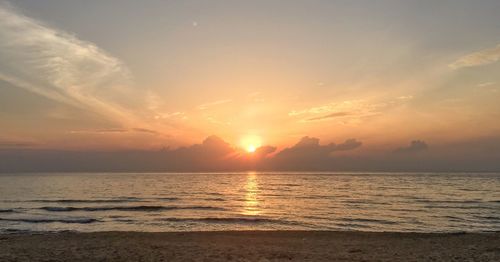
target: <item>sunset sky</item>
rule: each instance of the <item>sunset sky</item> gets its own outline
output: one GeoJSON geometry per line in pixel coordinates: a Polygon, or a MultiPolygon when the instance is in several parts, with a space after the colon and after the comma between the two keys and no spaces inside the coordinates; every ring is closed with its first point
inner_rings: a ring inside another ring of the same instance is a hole
{"type": "MultiPolygon", "coordinates": [[[[29,150],[107,151],[176,149],[202,143],[205,138],[214,135],[229,143],[234,150],[258,151],[259,146],[276,146],[275,153],[301,142],[317,145],[347,145],[348,150],[339,150],[343,156],[361,157],[417,151],[426,151],[432,157],[456,154],[458,160],[473,154],[480,162],[487,157],[494,163],[500,156],[500,1],[252,1],[138,1],[0,0],[0,149],[4,151],[29,150]]],[[[329,156],[335,150],[326,149],[329,156]]]]}

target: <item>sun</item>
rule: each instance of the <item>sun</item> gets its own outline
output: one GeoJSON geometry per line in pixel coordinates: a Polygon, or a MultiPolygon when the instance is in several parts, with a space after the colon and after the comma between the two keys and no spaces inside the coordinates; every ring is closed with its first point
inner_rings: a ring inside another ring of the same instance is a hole
{"type": "Polygon", "coordinates": [[[251,153],[255,152],[256,148],[254,145],[248,145],[247,149],[246,147],[247,152],[251,153]]]}
{"type": "Polygon", "coordinates": [[[256,151],[261,145],[261,139],[259,136],[253,135],[249,135],[244,137],[241,139],[241,145],[248,153],[252,153],[256,151]]]}

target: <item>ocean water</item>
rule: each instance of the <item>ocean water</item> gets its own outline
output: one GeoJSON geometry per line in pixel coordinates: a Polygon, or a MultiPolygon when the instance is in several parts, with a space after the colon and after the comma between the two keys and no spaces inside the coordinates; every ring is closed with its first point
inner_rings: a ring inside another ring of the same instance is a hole
{"type": "Polygon", "coordinates": [[[467,174],[459,173],[437,174],[425,173],[269,173],[248,172],[244,173],[181,173],[139,174],[106,173],[84,174],[78,173],[56,174],[0,174],[0,232],[37,231],[194,231],[217,230],[335,230],[421,232],[471,232],[500,231],[500,174],[482,173],[467,174]]]}

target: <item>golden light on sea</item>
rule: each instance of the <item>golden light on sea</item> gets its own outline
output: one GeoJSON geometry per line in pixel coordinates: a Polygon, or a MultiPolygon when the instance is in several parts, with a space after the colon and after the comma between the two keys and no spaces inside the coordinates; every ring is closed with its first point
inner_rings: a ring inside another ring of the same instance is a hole
{"type": "Polygon", "coordinates": [[[260,213],[258,194],[259,190],[258,186],[257,177],[256,173],[252,172],[250,172],[247,176],[245,187],[244,186],[245,192],[245,197],[244,208],[242,213],[245,215],[259,215],[260,213]]]}

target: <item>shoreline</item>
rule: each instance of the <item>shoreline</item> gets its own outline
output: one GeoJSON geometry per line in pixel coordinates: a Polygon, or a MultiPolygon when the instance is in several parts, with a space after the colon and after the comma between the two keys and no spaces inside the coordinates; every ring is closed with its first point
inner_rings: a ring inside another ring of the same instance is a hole
{"type": "Polygon", "coordinates": [[[187,232],[129,232],[111,231],[109,232],[58,232],[14,233],[0,234],[0,261],[92,261],[96,260],[113,261],[281,261],[371,261],[375,260],[390,261],[461,261],[465,260],[482,261],[500,261],[500,232],[462,233],[420,233],[341,231],[209,231],[187,232]]]}

